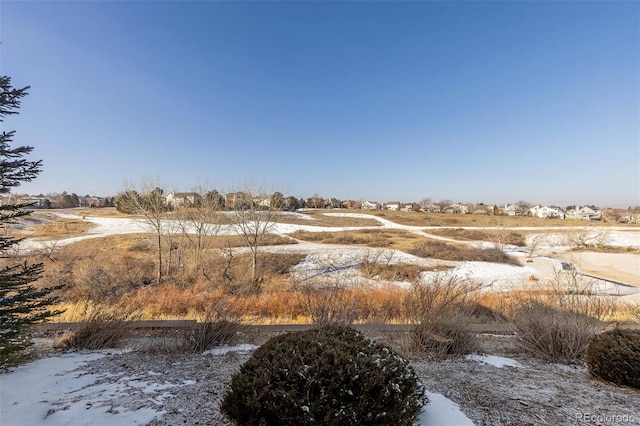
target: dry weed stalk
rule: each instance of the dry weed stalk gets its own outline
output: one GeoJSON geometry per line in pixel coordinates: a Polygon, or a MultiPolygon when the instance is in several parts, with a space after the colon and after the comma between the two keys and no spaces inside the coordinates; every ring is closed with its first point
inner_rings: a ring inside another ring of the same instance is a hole
{"type": "Polygon", "coordinates": [[[404,304],[405,316],[412,327],[410,344],[413,351],[438,359],[450,355],[466,354],[472,352],[476,345],[476,338],[469,328],[477,303],[482,284],[462,280],[454,275],[446,274],[436,274],[430,282],[415,282],[406,296],[404,304]]]}
{"type": "Polygon", "coordinates": [[[359,316],[359,314],[354,294],[347,286],[347,285],[336,278],[330,278],[316,278],[294,283],[293,288],[299,298],[305,312],[311,319],[312,323],[322,326],[327,325],[352,325],[359,316]]]}
{"type": "Polygon", "coordinates": [[[588,343],[598,331],[602,329],[602,321],[610,318],[617,311],[616,297],[597,294],[594,283],[575,273],[558,272],[554,280],[535,293],[520,293],[517,299],[512,301],[512,318],[517,330],[517,341],[519,346],[525,353],[550,362],[562,362],[568,364],[582,360],[588,343]]]}
{"type": "Polygon", "coordinates": [[[94,350],[120,347],[126,339],[132,336],[133,331],[130,326],[130,322],[137,318],[129,312],[125,312],[119,313],[107,307],[96,305],[86,302],[82,311],[76,317],[77,325],[72,329],[64,333],[54,344],[54,347],[68,349],[83,349],[94,350]]]}

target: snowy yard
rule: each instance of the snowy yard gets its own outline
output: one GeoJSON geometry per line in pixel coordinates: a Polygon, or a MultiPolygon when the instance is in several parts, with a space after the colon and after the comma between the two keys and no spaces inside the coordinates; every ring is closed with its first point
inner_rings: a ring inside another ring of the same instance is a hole
{"type": "MultiPolygon", "coordinates": [[[[3,426],[40,425],[154,425],[201,424],[224,425],[230,423],[219,413],[219,405],[232,375],[248,358],[256,345],[245,344],[220,348],[194,355],[173,355],[127,351],[74,352],[54,355],[22,366],[0,376],[1,395],[0,422],[3,426]]],[[[497,355],[475,355],[438,362],[413,360],[412,364],[428,391],[430,403],[426,405],[419,419],[418,425],[580,424],[581,416],[590,415],[626,419],[622,424],[640,424],[640,391],[607,384],[590,377],[585,368],[544,363],[510,354],[497,355]]],[[[494,339],[509,339],[502,335],[494,339]]]]}
{"type": "MultiPolygon", "coordinates": [[[[55,353],[0,375],[0,426],[40,425],[125,425],[228,424],[218,410],[230,378],[256,347],[249,342],[245,344],[231,348],[219,348],[200,354],[171,355],[136,351],[114,351],[55,353]]],[[[429,392],[430,403],[424,409],[419,424],[430,425],[578,424],[582,423],[603,424],[607,423],[640,424],[640,391],[611,385],[591,378],[584,367],[570,367],[539,362],[508,351],[499,344],[489,346],[488,355],[475,355],[438,362],[413,360],[412,364],[429,392]]],[[[562,262],[569,261],[593,274],[610,279],[616,278],[629,285],[620,285],[594,279],[603,292],[636,299],[640,293],[640,257],[636,255],[615,255],[595,253],[577,255],[568,251],[562,236],[548,233],[537,255],[526,261],[526,248],[505,246],[505,251],[520,258],[523,267],[482,262],[451,262],[451,273],[462,278],[482,281],[496,291],[505,291],[524,285],[535,285],[532,276],[540,280],[553,279],[562,269],[562,262]]],[[[306,274],[321,271],[328,274],[337,274],[342,282],[363,282],[357,266],[368,252],[364,247],[334,246],[303,242],[299,244],[269,247],[264,250],[308,254],[307,258],[295,268],[294,273],[306,274]]],[[[96,226],[85,236],[56,241],[58,246],[88,238],[117,234],[148,232],[148,224],[138,219],[87,217],[96,226]]],[[[606,235],[612,245],[640,248],[640,233],[610,227],[606,235]]],[[[284,234],[300,229],[315,232],[338,231],[351,228],[313,226],[310,220],[308,225],[275,224],[274,232],[284,234]]],[[[401,225],[373,216],[361,214],[357,217],[374,218],[380,222],[380,228],[401,229],[421,235],[428,235],[426,228],[401,225]]],[[[389,250],[389,261],[431,265],[435,261],[389,250]]],[[[21,248],[27,250],[42,248],[43,241],[27,240],[21,241],[21,248]]],[[[512,336],[485,337],[496,342],[510,340],[512,336]]],[[[233,234],[233,228],[221,227],[220,234],[233,234]]],[[[422,279],[430,279],[426,272],[422,279]]]]}

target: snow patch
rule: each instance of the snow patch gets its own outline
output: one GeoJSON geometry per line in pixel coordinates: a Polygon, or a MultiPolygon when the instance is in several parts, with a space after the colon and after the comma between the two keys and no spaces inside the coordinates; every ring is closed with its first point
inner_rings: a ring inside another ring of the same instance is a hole
{"type": "Polygon", "coordinates": [[[465,356],[465,359],[479,362],[491,365],[499,368],[508,367],[521,368],[525,368],[522,364],[512,359],[504,357],[492,355],[469,354],[465,356]]]}

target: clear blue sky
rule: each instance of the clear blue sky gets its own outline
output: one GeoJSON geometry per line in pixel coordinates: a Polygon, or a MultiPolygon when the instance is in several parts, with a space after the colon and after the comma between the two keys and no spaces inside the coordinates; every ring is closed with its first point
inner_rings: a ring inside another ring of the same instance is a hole
{"type": "Polygon", "coordinates": [[[125,181],[139,182],[145,177],[157,178],[168,189],[188,190],[204,180],[223,190],[248,180],[269,182],[298,197],[319,196],[384,201],[417,201],[427,197],[467,202],[501,203],[522,200],[546,204],[590,204],[625,207],[640,204],[640,2],[250,2],[176,1],[32,2],[4,0],[0,3],[1,73],[11,77],[15,86],[32,86],[18,116],[7,118],[3,129],[16,131],[16,143],[35,146],[33,158],[43,159],[44,170],[38,179],[16,190],[31,193],[66,192],[112,195],[121,190],[125,181]]]}

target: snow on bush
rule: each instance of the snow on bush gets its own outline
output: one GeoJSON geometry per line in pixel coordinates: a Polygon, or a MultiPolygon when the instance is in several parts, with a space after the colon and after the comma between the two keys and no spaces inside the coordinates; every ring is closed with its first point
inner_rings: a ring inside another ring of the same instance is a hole
{"type": "Polygon", "coordinates": [[[222,411],[239,424],[248,425],[322,424],[345,425],[376,424],[381,425],[412,425],[417,418],[427,398],[414,370],[406,360],[382,344],[372,341],[353,329],[345,327],[329,326],[276,336],[259,348],[232,379],[231,388],[224,398],[222,411]]]}
{"type": "Polygon", "coordinates": [[[620,329],[615,329],[600,334],[593,338],[587,349],[586,355],[586,359],[589,370],[592,374],[610,382],[620,385],[628,385],[636,388],[640,388],[640,331],[636,330],[620,329]]]}

